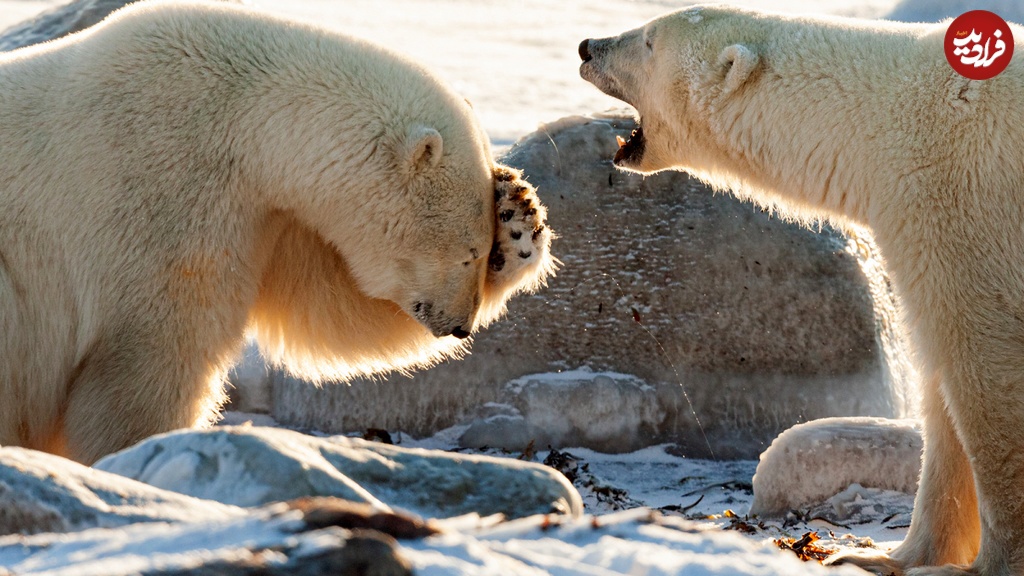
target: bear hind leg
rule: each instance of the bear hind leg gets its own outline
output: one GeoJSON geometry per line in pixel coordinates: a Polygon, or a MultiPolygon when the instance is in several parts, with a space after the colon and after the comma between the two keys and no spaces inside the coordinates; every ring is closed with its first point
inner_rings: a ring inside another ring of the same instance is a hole
{"type": "Polygon", "coordinates": [[[166,351],[161,354],[142,354],[113,356],[102,359],[95,357],[81,370],[71,386],[64,421],[67,457],[89,465],[104,456],[128,447],[152,435],[211,422],[225,399],[221,370],[211,369],[206,374],[192,372],[172,355],[173,366],[159,364],[159,359],[168,357],[166,351]]]}

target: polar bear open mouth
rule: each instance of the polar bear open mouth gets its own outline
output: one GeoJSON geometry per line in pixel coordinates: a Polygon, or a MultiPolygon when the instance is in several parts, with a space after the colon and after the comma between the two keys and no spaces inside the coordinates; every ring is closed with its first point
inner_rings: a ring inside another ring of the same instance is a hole
{"type": "Polygon", "coordinates": [[[638,163],[643,154],[646,142],[644,138],[643,127],[638,125],[632,132],[628,139],[624,139],[620,136],[615,136],[619,147],[614,157],[613,162],[616,166],[621,166],[638,163]]]}

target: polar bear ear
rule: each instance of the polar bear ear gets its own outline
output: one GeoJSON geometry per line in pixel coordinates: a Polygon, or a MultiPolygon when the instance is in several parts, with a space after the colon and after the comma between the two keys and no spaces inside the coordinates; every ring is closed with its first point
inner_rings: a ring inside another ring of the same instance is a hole
{"type": "Polygon", "coordinates": [[[718,58],[718,64],[726,70],[723,86],[723,93],[730,93],[743,85],[757,66],[759,61],[758,55],[745,45],[739,44],[734,44],[723,49],[718,58]]]}
{"type": "Polygon", "coordinates": [[[408,132],[405,149],[407,162],[411,172],[416,173],[435,167],[439,164],[443,153],[443,139],[440,133],[432,127],[421,125],[415,125],[408,132]]]}

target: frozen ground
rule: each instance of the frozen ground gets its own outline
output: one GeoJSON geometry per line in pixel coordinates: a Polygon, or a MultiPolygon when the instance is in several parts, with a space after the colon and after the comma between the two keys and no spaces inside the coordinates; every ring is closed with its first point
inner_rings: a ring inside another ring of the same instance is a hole
{"type": "MultiPolygon", "coordinates": [[[[604,454],[581,448],[569,448],[522,453],[509,453],[484,449],[482,453],[535,460],[560,469],[580,491],[587,514],[605,514],[641,507],[651,508],[666,514],[696,521],[706,526],[739,532],[763,546],[777,546],[776,540],[798,539],[810,532],[821,538],[815,543],[823,549],[837,551],[872,546],[885,550],[897,546],[907,534],[914,496],[901,492],[865,487],[853,482],[814,504],[804,506],[780,519],[768,520],[746,516],[753,502],[753,478],[758,462],[753,460],[716,461],[684,458],[671,454],[671,446],[655,446],[628,454],[604,454]]],[[[819,451],[817,462],[793,469],[789,477],[791,491],[800,492],[828,481],[822,479],[834,470],[851,469],[850,454],[836,451],[819,451]]],[[[455,451],[463,427],[454,427],[427,439],[415,440],[396,433],[391,436],[403,446],[455,451]]],[[[890,428],[874,437],[880,453],[888,453],[892,430],[904,426],[904,421],[893,421],[890,428]]],[[[836,428],[835,442],[820,428],[814,438],[824,444],[842,444],[843,428],[836,428]]],[[[230,421],[244,420],[249,415],[233,413],[230,421]]],[[[781,484],[786,478],[785,472],[776,471],[776,481],[781,484]]],[[[273,422],[262,416],[256,423],[267,424],[273,422]]]]}
{"type": "MultiPolygon", "coordinates": [[[[536,515],[509,521],[472,514],[434,521],[441,534],[418,540],[400,540],[397,548],[420,575],[574,575],[655,574],[783,576],[810,575],[855,576],[861,572],[851,568],[825,570],[814,561],[833,551],[869,546],[890,547],[904,536],[912,503],[910,496],[852,485],[831,498],[772,522],[744,516],[751,500],[753,461],[715,462],[678,458],[655,446],[632,454],[611,456],[578,449],[501,455],[545,462],[566,472],[584,496],[588,511],[582,518],[536,515]],[[812,558],[803,563],[787,546],[812,558]]],[[[123,477],[95,470],[44,454],[8,447],[0,477],[0,495],[11,482],[24,510],[49,510],[74,517],[96,515],[97,520],[68,528],[70,532],[0,537],[0,574],[101,575],[168,573],[218,562],[230,563],[267,550],[275,551],[267,561],[287,565],[339,546],[352,535],[337,528],[310,527],[290,505],[278,504],[256,508],[215,507],[204,501],[168,493],[123,477]],[[126,527],[121,510],[96,496],[132,493],[133,514],[150,511],[148,505],[176,499],[204,513],[166,524],[159,513],[126,527]],[[81,497],[81,505],[53,507],[52,488],[45,475],[81,481],[62,484],[58,491],[68,501],[81,497]],[[36,492],[17,491],[17,484],[28,475],[36,492]]],[[[238,466],[221,465],[208,472],[202,498],[223,502],[262,486],[259,475],[239,473],[238,466]]],[[[221,433],[170,433],[159,438],[165,460],[178,462],[196,450],[223,451],[221,433]]],[[[279,446],[264,443],[249,461],[283,456],[306,461],[312,469],[322,457],[317,450],[296,450],[287,442],[279,446]]],[[[459,430],[450,430],[418,442],[392,434],[405,447],[449,448],[459,430]]],[[[801,491],[807,478],[825,474],[844,463],[827,459],[791,478],[792,490],[801,491]]],[[[295,441],[296,434],[282,431],[242,428],[261,438],[295,441]]],[[[142,444],[112,458],[149,459],[149,454],[142,444]]],[[[823,443],[832,441],[820,428],[812,436],[823,443]]],[[[431,491],[435,483],[426,481],[412,490],[431,491]]],[[[233,413],[228,420],[246,420],[245,414],[233,413]]],[[[459,455],[435,453],[434,458],[451,458],[459,455]]],[[[501,483],[493,484],[489,490],[502,492],[501,483]]]]}

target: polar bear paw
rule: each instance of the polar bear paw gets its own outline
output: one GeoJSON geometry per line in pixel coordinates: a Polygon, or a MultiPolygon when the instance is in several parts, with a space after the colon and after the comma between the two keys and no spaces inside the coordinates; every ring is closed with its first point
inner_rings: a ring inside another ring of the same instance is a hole
{"type": "Polygon", "coordinates": [[[497,164],[494,169],[495,199],[495,234],[488,262],[488,284],[491,289],[507,295],[524,290],[533,290],[544,284],[556,265],[549,252],[549,246],[554,234],[546,224],[547,209],[541,204],[533,186],[522,179],[522,172],[497,164]]]}

